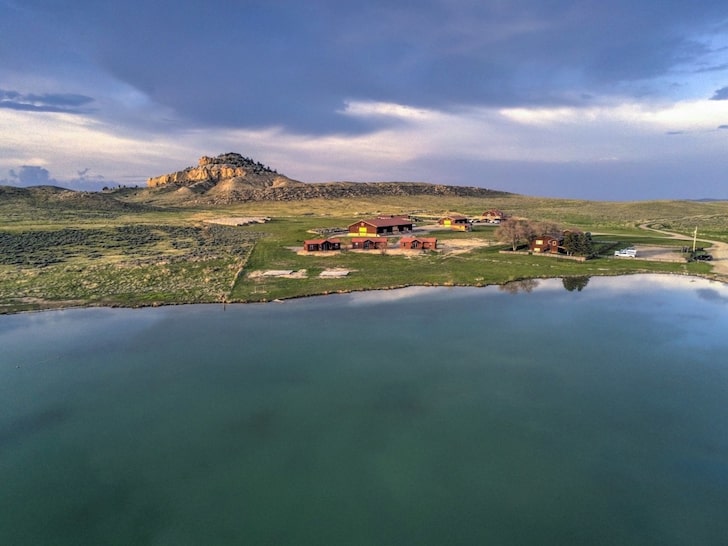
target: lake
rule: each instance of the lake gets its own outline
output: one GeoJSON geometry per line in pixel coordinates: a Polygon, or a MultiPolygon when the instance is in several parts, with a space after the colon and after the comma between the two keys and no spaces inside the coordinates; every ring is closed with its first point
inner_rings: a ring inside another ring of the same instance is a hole
{"type": "Polygon", "coordinates": [[[474,544],[726,545],[728,528],[728,285],[688,277],[648,275],[627,277],[531,281],[504,288],[418,288],[337,295],[266,304],[185,306],[142,309],[76,309],[0,317],[0,545],[154,544],[439,545],[474,544]]]}

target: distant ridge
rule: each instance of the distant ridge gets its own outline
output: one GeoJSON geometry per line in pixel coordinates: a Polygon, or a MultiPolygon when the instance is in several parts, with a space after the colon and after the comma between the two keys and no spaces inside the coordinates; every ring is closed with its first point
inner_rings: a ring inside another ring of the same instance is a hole
{"type": "Polygon", "coordinates": [[[304,183],[280,174],[269,167],[236,153],[225,153],[214,158],[203,156],[196,167],[189,167],[181,171],[147,179],[151,200],[179,204],[226,204],[249,201],[297,201],[319,198],[329,199],[354,197],[435,195],[473,197],[489,197],[507,195],[509,193],[482,188],[411,182],[346,182],[304,183]]]}
{"type": "Polygon", "coordinates": [[[18,187],[12,186],[0,186],[0,210],[18,205],[46,210],[55,208],[56,209],[108,211],[133,211],[144,210],[144,205],[119,201],[112,196],[103,192],[76,191],[55,186],[46,185],[44,186],[18,187]]]}

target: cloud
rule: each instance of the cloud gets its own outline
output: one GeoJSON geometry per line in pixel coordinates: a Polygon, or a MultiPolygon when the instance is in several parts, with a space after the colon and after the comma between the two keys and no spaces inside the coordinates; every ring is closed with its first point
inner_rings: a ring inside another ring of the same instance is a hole
{"type": "Polygon", "coordinates": [[[10,183],[10,185],[22,186],[22,187],[42,185],[57,185],[57,181],[51,178],[48,170],[39,166],[24,165],[19,168],[19,170],[9,170],[10,179],[5,181],[10,183]]]}
{"type": "Polygon", "coordinates": [[[93,171],[129,185],[192,164],[198,157],[233,150],[255,158],[301,180],[414,180],[479,185],[542,195],[565,195],[569,176],[579,178],[578,195],[622,198],[621,190],[662,198],[683,190],[671,181],[681,169],[659,169],[670,157],[703,171],[704,195],[724,194],[717,173],[726,169],[724,143],[715,125],[728,118],[728,100],[707,100],[724,81],[728,4],[723,0],[706,0],[699,4],[667,0],[657,10],[655,2],[572,0],[504,2],[500,0],[422,0],[414,10],[406,0],[364,0],[352,4],[335,0],[251,0],[247,2],[180,0],[172,11],[167,2],[128,0],[123,14],[107,3],[85,0],[70,3],[0,0],[0,35],[11,54],[0,58],[0,172],[42,164],[59,180],[89,183],[93,171]]]}
{"type": "Polygon", "coordinates": [[[87,105],[94,101],[92,97],[76,94],[23,94],[15,91],[0,89],[0,108],[23,111],[38,112],[71,113],[88,113],[87,105]]]}
{"type": "Polygon", "coordinates": [[[51,114],[40,119],[36,114],[12,112],[16,119],[6,124],[0,116],[0,133],[10,136],[10,151],[0,158],[0,169],[23,164],[50,166],[63,187],[73,180],[103,172],[105,177],[94,182],[102,186],[144,184],[148,177],[173,172],[196,162],[197,157],[235,150],[269,165],[292,178],[310,182],[337,180],[372,181],[415,181],[480,186],[534,195],[608,199],[724,197],[725,156],[723,143],[714,121],[728,118],[728,102],[705,100],[656,107],[648,102],[567,108],[506,109],[464,108],[453,111],[420,108],[403,104],[351,101],[341,115],[357,116],[368,124],[370,118],[392,118],[397,122],[368,133],[312,135],[278,128],[266,129],[207,129],[135,133],[121,139],[116,126],[88,121],[82,117],[51,114]],[[11,137],[24,131],[33,137],[32,155],[21,155],[22,149],[11,137]],[[684,179],[701,178],[701,187],[685,186],[684,179]],[[667,137],[668,131],[684,131],[683,136],[667,137]],[[84,175],[82,167],[92,169],[84,175]]]}
{"type": "Polygon", "coordinates": [[[24,165],[16,169],[9,170],[9,177],[4,180],[0,179],[0,185],[6,185],[22,187],[39,186],[56,186],[69,189],[89,191],[96,191],[101,189],[105,186],[112,187],[119,184],[107,181],[104,176],[90,172],[90,168],[85,168],[77,172],[77,177],[61,181],[51,176],[50,172],[45,167],[34,165],[24,165]]]}
{"type": "Polygon", "coordinates": [[[718,129],[721,130],[728,129],[728,124],[725,124],[718,126],[718,129]]]}
{"type": "Polygon", "coordinates": [[[728,86],[727,86],[720,89],[716,90],[713,96],[712,96],[710,100],[728,100],[728,86]]]}
{"type": "Polygon", "coordinates": [[[722,64],[711,65],[705,66],[694,71],[697,74],[702,73],[713,72],[717,72],[724,71],[728,69],[728,63],[720,63],[722,64]]]}
{"type": "Polygon", "coordinates": [[[91,168],[87,167],[77,171],[77,177],[66,180],[61,183],[64,188],[89,191],[94,191],[102,189],[106,187],[113,187],[121,184],[108,180],[105,176],[92,172],[91,168]]]}
{"type": "MultiPolygon", "coordinates": [[[[350,4],[334,0],[247,2],[181,0],[179,9],[169,10],[168,4],[130,0],[124,13],[118,13],[102,3],[80,0],[71,7],[37,2],[21,25],[0,26],[0,31],[16,44],[19,58],[10,60],[18,70],[41,63],[47,72],[54,72],[53,62],[84,61],[170,110],[185,123],[215,127],[277,127],[308,134],[355,133],[370,132],[393,123],[387,116],[374,119],[343,114],[349,101],[408,105],[413,108],[445,110],[479,106],[499,108],[578,105],[588,96],[636,96],[659,93],[665,85],[651,79],[672,77],[679,66],[716,66],[709,37],[718,33],[717,21],[725,21],[728,11],[723,0],[705,0],[699,8],[674,0],[657,11],[652,3],[615,0],[610,2],[555,0],[546,5],[540,0],[525,0],[516,4],[497,1],[426,0],[413,9],[406,0],[369,0],[350,4]],[[25,37],[30,34],[45,37],[39,45],[25,37]]],[[[13,105],[32,109],[27,102],[13,105]]],[[[62,107],[52,102],[47,108],[62,107]]]]}

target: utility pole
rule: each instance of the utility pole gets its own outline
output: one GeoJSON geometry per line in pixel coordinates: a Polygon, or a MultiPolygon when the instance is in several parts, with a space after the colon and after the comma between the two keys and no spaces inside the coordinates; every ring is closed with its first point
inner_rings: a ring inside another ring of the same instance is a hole
{"type": "Polygon", "coordinates": [[[692,250],[694,254],[696,250],[697,226],[696,225],[694,232],[693,241],[693,245],[692,250]]]}

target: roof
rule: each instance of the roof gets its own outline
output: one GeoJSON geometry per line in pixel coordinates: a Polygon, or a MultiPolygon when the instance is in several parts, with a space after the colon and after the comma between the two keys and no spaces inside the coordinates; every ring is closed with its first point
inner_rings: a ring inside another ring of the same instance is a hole
{"type": "Polygon", "coordinates": [[[332,238],[334,239],[316,239],[306,240],[305,239],[304,244],[321,244],[325,242],[334,243],[340,243],[340,240],[336,238],[332,238]]]}
{"type": "Polygon", "coordinates": [[[400,239],[400,243],[410,243],[415,241],[424,242],[436,243],[437,242],[437,238],[431,237],[404,237],[400,239]]]}
{"type": "Polygon", "coordinates": [[[549,235],[542,235],[536,237],[532,240],[531,245],[534,246],[548,245],[555,241],[559,244],[563,241],[563,237],[556,237],[549,235]]]}
{"type": "Polygon", "coordinates": [[[388,242],[388,239],[385,237],[353,237],[349,240],[352,242],[363,242],[367,241],[376,242],[388,242]]]}
{"type": "Polygon", "coordinates": [[[448,215],[441,218],[443,219],[460,220],[466,220],[469,218],[465,217],[467,216],[456,214],[452,215],[448,215]]]}
{"type": "Polygon", "coordinates": [[[361,223],[365,223],[377,227],[385,227],[405,225],[412,225],[413,221],[405,218],[399,217],[393,218],[382,218],[366,219],[360,220],[349,225],[352,226],[361,223]]]}

